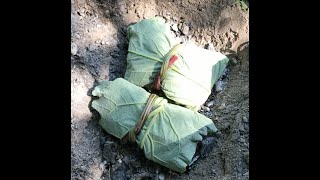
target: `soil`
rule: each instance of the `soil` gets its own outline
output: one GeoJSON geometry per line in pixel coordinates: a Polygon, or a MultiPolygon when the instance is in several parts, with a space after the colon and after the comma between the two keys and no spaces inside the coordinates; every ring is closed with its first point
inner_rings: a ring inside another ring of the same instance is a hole
{"type": "Polygon", "coordinates": [[[249,18],[248,11],[243,10],[238,3],[233,0],[170,0],[166,1],[156,0],[71,0],[72,5],[71,18],[72,22],[71,27],[72,40],[71,45],[71,173],[71,180],[136,179],[153,179],[157,180],[170,179],[249,179],[249,47],[248,24],[249,18]],[[203,107],[199,112],[212,119],[218,129],[217,138],[218,144],[205,159],[201,159],[188,173],[179,174],[146,159],[140,149],[134,145],[123,145],[118,140],[102,130],[98,124],[98,116],[90,107],[92,90],[99,80],[113,80],[124,75],[126,67],[126,59],[128,44],[128,40],[126,36],[126,29],[129,25],[145,18],[150,18],[156,16],[164,17],[171,26],[175,35],[183,41],[188,39],[194,41],[198,46],[206,48],[209,43],[213,44],[215,50],[227,55],[230,60],[225,76],[221,79],[222,91],[216,92],[217,87],[213,87],[212,93],[203,107]]]}

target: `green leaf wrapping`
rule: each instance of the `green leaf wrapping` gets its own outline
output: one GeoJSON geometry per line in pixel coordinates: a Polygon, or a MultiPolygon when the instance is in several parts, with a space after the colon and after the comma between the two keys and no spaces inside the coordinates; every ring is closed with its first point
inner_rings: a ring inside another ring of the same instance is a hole
{"type": "MultiPolygon", "coordinates": [[[[180,172],[186,171],[186,166],[191,163],[196,150],[197,143],[202,140],[202,136],[214,133],[217,129],[211,120],[204,116],[196,112],[177,105],[167,103],[167,100],[159,96],[153,105],[153,111],[151,111],[144,125],[136,138],[136,142],[144,151],[145,156],[149,159],[175,171],[180,172]]],[[[132,129],[138,121],[150,94],[143,89],[121,78],[111,81],[101,81],[99,85],[93,90],[92,95],[100,97],[92,102],[92,107],[100,113],[101,117],[99,123],[103,129],[112,135],[120,139],[132,129]]]]}
{"type": "MultiPolygon", "coordinates": [[[[168,71],[164,79],[161,83],[161,88],[167,97],[179,104],[184,105],[188,108],[195,110],[199,109],[200,105],[204,103],[210,94],[213,86],[221,75],[226,67],[229,60],[226,56],[218,52],[210,51],[196,46],[195,44],[187,43],[177,50],[177,54],[179,58],[168,71]]],[[[141,87],[153,83],[156,75],[160,70],[165,56],[178,42],[176,42],[170,33],[170,28],[161,17],[154,17],[156,18],[146,19],[141,21],[133,25],[129,26],[128,31],[129,45],[128,49],[126,74],[124,78],[132,83],[141,87]]]]}

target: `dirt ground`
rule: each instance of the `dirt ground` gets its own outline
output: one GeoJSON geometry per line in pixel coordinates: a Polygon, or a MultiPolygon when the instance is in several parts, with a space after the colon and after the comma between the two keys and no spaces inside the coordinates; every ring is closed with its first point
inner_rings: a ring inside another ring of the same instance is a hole
{"type": "Polygon", "coordinates": [[[71,27],[72,42],[71,47],[71,171],[71,180],[134,179],[219,179],[249,179],[249,47],[249,20],[248,11],[243,10],[238,3],[233,0],[170,0],[166,1],[156,0],[71,0],[72,5],[71,18],[72,22],[71,27]],[[177,174],[164,167],[150,161],[145,158],[142,151],[134,145],[121,145],[119,140],[109,135],[98,126],[97,115],[90,110],[91,92],[97,81],[104,79],[112,80],[118,77],[123,77],[125,72],[128,43],[126,36],[126,29],[129,24],[154,16],[163,16],[172,27],[172,31],[182,40],[188,39],[194,41],[199,47],[205,47],[208,43],[212,43],[215,49],[228,56],[230,60],[226,76],[222,79],[223,91],[217,92],[214,86],[212,93],[203,107],[199,112],[212,119],[218,129],[218,146],[211,152],[207,158],[200,160],[189,173],[177,174]]]}

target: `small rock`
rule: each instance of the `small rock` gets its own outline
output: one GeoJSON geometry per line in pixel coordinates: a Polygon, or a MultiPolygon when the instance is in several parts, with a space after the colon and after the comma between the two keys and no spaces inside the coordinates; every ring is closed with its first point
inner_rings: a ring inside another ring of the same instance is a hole
{"type": "Polygon", "coordinates": [[[211,101],[207,103],[206,106],[210,108],[211,107],[214,105],[214,101],[211,101]]]}
{"type": "Polygon", "coordinates": [[[220,108],[220,110],[225,108],[225,103],[222,103],[218,108],[219,110],[220,108]]]}
{"type": "Polygon", "coordinates": [[[72,55],[76,55],[77,53],[77,45],[75,43],[71,43],[71,53],[72,55]]]}
{"type": "Polygon", "coordinates": [[[201,106],[201,107],[205,112],[209,112],[210,110],[210,108],[205,106],[201,106]]]}
{"type": "Polygon", "coordinates": [[[245,131],[249,131],[249,125],[248,124],[244,124],[244,129],[245,131]]]}
{"type": "Polygon", "coordinates": [[[245,131],[244,125],[241,123],[239,125],[239,130],[243,132],[245,131]]]}
{"type": "Polygon", "coordinates": [[[242,120],[244,121],[242,122],[248,123],[248,120],[246,116],[243,116],[242,120]]]}
{"type": "Polygon", "coordinates": [[[173,31],[177,32],[178,30],[177,24],[173,24],[171,27],[173,31]]]}
{"type": "Polygon", "coordinates": [[[241,137],[241,139],[240,137],[238,141],[242,143],[246,142],[245,141],[245,139],[241,137]]]}
{"type": "Polygon", "coordinates": [[[101,170],[105,169],[105,167],[106,161],[104,161],[101,163],[100,164],[99,166],[101,170]]]}
{"type": "Polygon", "coordinates": [[[189,37],[187,36],[182,35],[181,37],[180,35],[181,42],[184,42],[182,43],[187,42],[189,41],[189,37]]]}
{"type": "Polygon", "coordinates": [[[209,108],[205,106],[204,110],[208,112],[210,112],[210,108],[209,108]]]}
{"type": "Polygon", "coordinates": [[[217,81],[215,88],[215,89],[217,92],[221,92],[223,89],[222,85],[223,87],[223,81],[219,80],[220,81],[217,81]]]}
{"type": "Polygon", "coordinates": [[[238,132],[234,132],[231,136],[231,140],[234,140],[232,141],[237,140],[240,138],[240,133],[238,132]]]}
{"type": "Polygon", "coordinates": [[[158,179],[161,180],[165,180],[165,175],[161,173],[161,174],[158,175],[158,179]]]}
{"type": "Polygon", "coordinates": [[[119,158],[118,161],[121,165],[122,161],[121,158],[120,160],[119,158]]]}
{"type": "Polygon", "coordinates": [[[80,39],[80,35],[78,34],[73,35],[76,37],[74,38],[80,39]]]}
{"type": "Polygon", "coordinates": [[[98,24],[95,26],[98,28],[102,27],[102,25],[98,24]]]}
{"type": "Polygon", "coordinates": [[[94,51],[95,48],[94,45],[90,44],[87,49],[90,51],[94,51]]]}
{"type": "Polygon", "coordinates": [[[182,32],[184,35],[188,35],[189,31],[189,26],[188,26],[185,24],[183,24],[182,28],[182,32]]]}
{"type": "Polygon", "coordinates": [[[231,58],[231,63],[235,65],[236,63],[237,65],[237,62],[236,58],[231,58]]]}
{"type": "Polygon", "coordinates": [[[178,29],[182,29],[183,23],[179,23],[178,25],[178,29]]]}

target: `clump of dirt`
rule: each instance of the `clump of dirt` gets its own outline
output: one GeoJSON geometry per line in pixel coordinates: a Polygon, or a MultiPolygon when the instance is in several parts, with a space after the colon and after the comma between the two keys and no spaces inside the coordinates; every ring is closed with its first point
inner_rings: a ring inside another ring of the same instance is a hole
{"type": "Polygon", "coordinates": [[[104,179],[193,179],[249,179],[249,87],[248,26],[248,11],[242,10],[238,3],[232,0],[176,0],[168,1],[152,0],[148,1],[140,0],[72,0],[71,27],[72,32],[71,57],[72,73],[71,84],[72,93],[71,104],[71,175],[71,179],[99,180],[104,179]],[[213,48],[228,56],[230,60],[226,73],[212,90],[212,94],[199,112],[212,119],[219,130],[217,136],[218,145],[212,151],[207,158],[201,160],[193,167],[189,173],[177,174],[145,158],[143,153],[136,145],[121,145],[118,140],[101,129],[97,123],[99,117],[94,111],[90,111],[91,91],[98,81],[103,79],[112,80],[118,77],[123,77],[126,69],[126,59],[128,44],[128,40],[126,36],[126,30],[129,25],[145,18],[149,18],[155,16],[164,17],[171,27],[173,34],[182,41],[193,40],[199,47],[213,48]]]}

